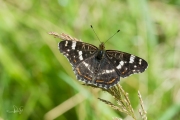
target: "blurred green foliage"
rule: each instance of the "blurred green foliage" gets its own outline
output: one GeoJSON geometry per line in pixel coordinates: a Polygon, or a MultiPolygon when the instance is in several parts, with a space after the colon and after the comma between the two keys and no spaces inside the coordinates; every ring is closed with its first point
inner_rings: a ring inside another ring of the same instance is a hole
{"type": "Polygon", "coordinates": [[[69,120],[73,119],[86,120],[100,120],[113,119],[113,117],[117,117],[130,120],[130,118],[124,114],[116,112],[106,105],[97,99],[99,97],[109,99],[113,98],[102,91],[81,85],[76,79],[70,64],[63,55],[59,53],[57,45],[60,40],[48,35],[48,32],[52,31],[60,33],[63,32],[89,43],[99,46],[99,42],[90,27],[91,23],[102,42],[105,41],[119,29],[122,31],[106,43],[106,49],[114,49],[128,52],[141,57],[148,61],[149,65],[148,69],[143,74],[137,74],[121,80],[120,83],[125,90],[129,93],[130,100],[137,116],[138,114],[139,103],[137,93],[138,89],[141,92],[147,114],[148,120],[179,120],[180,118],[180,35],[180,0],[153,0],[149,1],[141,0],[118,0],[114,1],[110,0],[95,0],[87,1],[81,0],[77,1],[69,0],[57,0],[53,1],[47,0],[0,0],[0,92],[0,119],[5,120],[25,120],[52,119],[53,117],[57,120],[69,120]],[[23,107],[22,113],[9,113],[14,110],[14,105],[18,108],[23,107]],[[48,111],[55,110],[50,114],[48,111]],[[58,105],[58,109],[55,109],[58,105]]]}

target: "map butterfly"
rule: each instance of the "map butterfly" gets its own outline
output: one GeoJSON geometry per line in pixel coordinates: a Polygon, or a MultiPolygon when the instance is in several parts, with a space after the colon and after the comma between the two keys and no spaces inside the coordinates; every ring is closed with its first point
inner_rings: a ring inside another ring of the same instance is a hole
{"type": "Polygon", "coordinates": [[[62,40],[58,45],[60,52],[65,56],[66,56],[70,63],[71,63],[72,67],[77,79],[84,82],[88,85],[91,85],[106,89],[108,89],[116,84],[120,81],[120,77],[126,77],[132,74],[144,72],[148,65],[148,63],[143,59],[128,53],[123,52],[115,50],[105,50],[105,47],[103,41],[99,46],[99,48],[91,44],[86,43],[79,40],[63,33],[60,36],[56,33],[52,32],[48,34],[53,35],[62,39],[62,40]]]}

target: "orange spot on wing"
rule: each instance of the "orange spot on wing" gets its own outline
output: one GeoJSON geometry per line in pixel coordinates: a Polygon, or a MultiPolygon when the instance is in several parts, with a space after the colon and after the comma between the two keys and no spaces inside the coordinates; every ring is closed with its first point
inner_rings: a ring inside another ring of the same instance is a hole
{"type": "Polygon", "coordinates": [[[91,80],[92,80],[92,79],[86,76],[84,76],[86,79],[91,80]]]}
{"type": "Polygon", "coordinates": [[[80,68],[76,68],[77,71],[79,75],[82,75],[79,69],[80,68]]]}
{"type": "MultiPolygon", "coordinates": [[[[110,84],[114,82],[116,79],[115,77],[114,79],[113,79],[108,82],[106,82],[106,84],[110,84]]],[[[96,80],[96,82],[103,83],[106,81],[100,80],[96,80]]]]}
{"type": "Polygon", "coordinates": [[[115,78],[113,79],[106,83],[111,84],[112,83],[117,79],[115,78]]]}
{"type": "Polygon", "coordinates": [[[93,80],[91,78],[85,75],[82,75],[79,68],[76,68],[76,69],[78,73],[78,75],[82,76],[88,80],[93,80]]]}
{"type": "Polygon", "coordinates": [[[100,82],[101,83],[105,81],[101,80],[96,80],[96,82],[100,82]]]}
{"type": "Polygon", "coordinates": [[[122,72],[122,74],[126,74],[124,73],[128,70],[125,70],[122,72]]]}

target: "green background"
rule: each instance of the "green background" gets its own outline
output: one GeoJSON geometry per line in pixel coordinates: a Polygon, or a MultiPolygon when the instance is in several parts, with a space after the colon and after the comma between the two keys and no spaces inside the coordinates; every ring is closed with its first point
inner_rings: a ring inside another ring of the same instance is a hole
{"type": "Polygon", "coordinates": [[[131,116],[115,111],[97,99],[99,97],[114,102],[113,98],[109,94],[93,88],[84,86],[77,80],[68,61],[59,51],[57,46],[60,39],[47,34],[52,31],[60,33],[64,32],[74,37],[98,46],[100,43],[90,27],[91,23],[92,24],[101,41],[105,41],[119,29],[122,31],[117,34],[110,40],[106,43],[106,49],[118,50],[130,53],[144,58],[149,64],[148,68],[144,73],[136,74],[126,78],[121,78],[120,83],[128,94],[137,118],[140,118],[138,113],[139,103],[137,92],[138,90],[141,92],[147,114],[148,120],[180,120],[180,0],[153,0],[149,1],[145,0],[80,0],[50,0],[0,0],[0,120],[36,120],[45,119],[68,120],[109,120],[118,117],[127,120],[132,120],[131,116]],[[14,110],[14,105],[18,108],[24,108],[21,114],[9,112],[14,110]]]}

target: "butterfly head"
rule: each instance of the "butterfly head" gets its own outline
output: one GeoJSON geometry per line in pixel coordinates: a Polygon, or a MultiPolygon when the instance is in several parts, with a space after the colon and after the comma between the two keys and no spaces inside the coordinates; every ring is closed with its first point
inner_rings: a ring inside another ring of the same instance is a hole
{"type": "Polygon", "coordinates": [[[99,49],[101,50],[105,50],[105,47],[104,42],[101,42],[100,46],[99,44],[99,49]]]}

